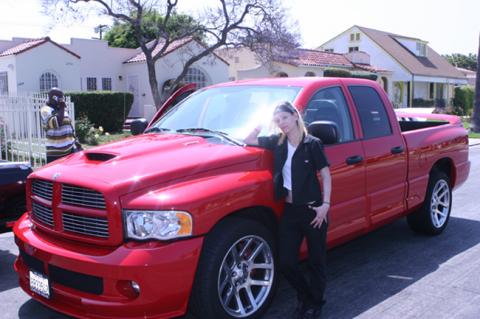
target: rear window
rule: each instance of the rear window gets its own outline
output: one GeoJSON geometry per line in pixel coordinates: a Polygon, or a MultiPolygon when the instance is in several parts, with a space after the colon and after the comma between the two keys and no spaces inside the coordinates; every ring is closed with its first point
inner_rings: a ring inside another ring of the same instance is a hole
{"type": "Polygon", "coordinates": [[[375,89],[367,86],[350,86],[349,90],[353,98],[357,111],[359,115],[362,127],[364,138],[367,139],[391,135],[392,131],[385,107],[380,97],[375,89]]]}

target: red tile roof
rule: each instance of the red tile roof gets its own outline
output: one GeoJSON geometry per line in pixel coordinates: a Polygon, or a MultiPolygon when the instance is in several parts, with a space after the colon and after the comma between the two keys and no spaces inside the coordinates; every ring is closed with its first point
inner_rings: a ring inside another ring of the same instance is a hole
{"type": "MultiPolygon", "coordinates": [[[[163,53],[162,56],[164,56],[179,48],[193,40],[193,38],[191,37],[187,37],[182,39],[176,40],[170,43],[166,49],[163,53]]],[[[143,62],[146,61],[145,53],[141,52],[140,53],[124,62],[125,63],[143,62]]],[[[158,54],[163,47],[165,42],[160,40],[155,48],[152,53],[152,57],[158,54]]],[[[152,41],[146,45],[149,45],[153,43],[153,41],[152,41]]]]}
{"type": "Polygon", "coordinates": [[[8,49],[2,52],[0,52],[0,57],[4,56],[15,55],[22,53],[36,47],[41,45],[47,42],[49,42],[56,46],[73,55],[78,58],[80,58],[80,56],[60,45],[53,41],[48,37],[44,37],[44,38],[28,40],[15,46],[8,49]]]}
{"type": "Polygon", "coordinates": [[[288,62],[289,61],[298,66],[300,65],[307,66],[336,66],[349,68],[353,68],[354,66],[345,56],[341,54],[308,49],[296,49],[294,53],[290,56],[286,58],[288,62]]]}
{"type": "MultiPolygon", "coordinates": [[[[162,56],[165,56],[172,52],[189,43],[194,41],[200,45],[205,46],[197,41],[192,37],[187,37],[182,39],[176,40],[170,43],[162,54],[162,56]]],[[[123,63],[146,62],[145,53],[141,52],[123,63]]],[[[163,47],[165,42],[160,40],[152,53],[152,57],[153,56],[157,55],[163,47]]],[[[215,56],[228,65],[229,63],[219,56],[214,52],[212,52],[215,56]]],[[[148,45],[154,43],[151,41],[148,45]]]]}

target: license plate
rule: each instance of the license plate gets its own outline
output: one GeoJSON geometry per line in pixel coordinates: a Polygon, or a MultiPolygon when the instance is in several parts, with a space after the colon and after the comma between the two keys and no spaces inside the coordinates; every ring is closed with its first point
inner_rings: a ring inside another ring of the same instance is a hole
{"type": "Polygon", "coordinates": [[[30,276],[30,287],[31,291],[36,293],[48,299],[50,298],[50,290],[49,281],[47,277],[42,274],[30,270],[29,274],[30,276]]]}

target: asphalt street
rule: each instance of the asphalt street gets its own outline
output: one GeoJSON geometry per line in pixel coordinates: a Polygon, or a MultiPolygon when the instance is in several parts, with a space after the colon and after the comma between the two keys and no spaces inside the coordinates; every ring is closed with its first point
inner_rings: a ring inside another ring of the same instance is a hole
{"type": "MultiPolygon", "coordinates": [[[[412,233],[403,219],[376,231],[329,251],[328,256],[328,284],[323,318],[373,318],[377,319],[410,318],[434,319],[449,318],[475,319],[480,318],[480,204],[479,196],[480,182],[480,144],[470,147],[470,157],[472,167],[469,179],[463,186],[454,192],[453,207],[449,224],[442,235],[434,237],[428,237],[412,233]]],[[[2,307],[0,318],[70,318],[53,311],[31,299],[18,287],[17,278],[12,265],[18,252],[11,233],[0,234],[0,300],[2,307]]],[[[273,304],[264,317],[268,319],[287,318],[294,307],[295,294],[291,288],[282,280],[273,304]]]]}

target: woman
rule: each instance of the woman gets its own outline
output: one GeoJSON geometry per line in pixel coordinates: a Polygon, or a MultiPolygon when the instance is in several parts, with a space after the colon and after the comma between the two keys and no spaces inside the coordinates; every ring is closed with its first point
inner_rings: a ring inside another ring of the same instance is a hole
{"type": "Polygon", "coordinates": [[[297,292],[298,302],[293,318],[320,318],[326,281],[326,250],[327,216],[330,205],[331,179],[329,165],[323,150],[323,146],[320,140],[308,134],[302,119],[294,106],[287,101],[275,107],[273,120],[282,133],[266,137],[258,137],[262,127],[255,128],[244,141],[250,145],[256,145],[272,150],[274,155],[274,186],[276,199],[285,198],[286,203],[279,227],[279,241],[280,267],[287,280],[297,292]],[[307,240],[309,257],[308,263],[311,274],[311,280],[309,284],[300,269],[298,254],[303,238],[307,240]],[[317,176],[319,172],[322,178],[323,197],[317,176]]]}

